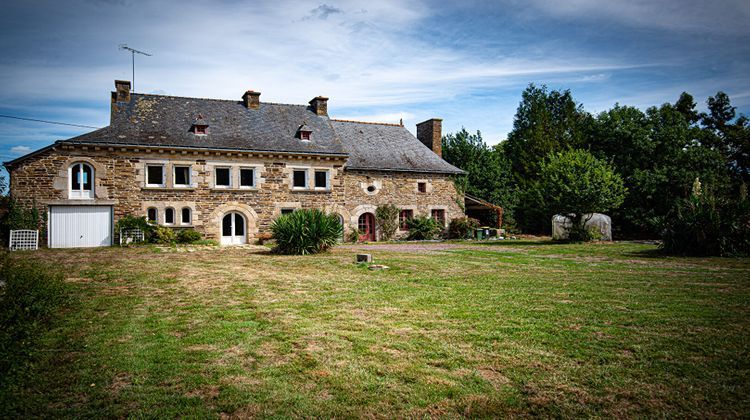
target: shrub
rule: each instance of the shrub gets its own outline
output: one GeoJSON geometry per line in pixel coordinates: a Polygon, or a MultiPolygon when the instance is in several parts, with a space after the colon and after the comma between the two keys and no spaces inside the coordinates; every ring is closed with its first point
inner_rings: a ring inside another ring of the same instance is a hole
{"type": "Polygon", "coordinates": [[[675,209],[665,218],[661,221],[663,242],[662,249],[665,253],[681,255],[725,256],[740,256],[750,254],[750,201],[742,198],[736,201],[717,198],[709,192],[703,192],[694,186],[693,192],[689,198],[679,201],[675,209]]]}
{"type": "Polygon", "coordinates": [[[150,240],[152,243],[165,244],[174,244],[177,240],[177,236],[174,230],[170,228],[162,226],[153,226],[151,233],[150,240]]]}
{"type": "Polygon", "coordinates": [[[442,229],[438,222],[431,218],[427,217],[414,217],[406,221],[409,229],[409,233],[407,239],[412,240],[428,240],[437,238],[442,231],[442,229]]]}
{"type": "Polygon", "coordinates": [[[347,235],[346,240],[347,242],[356,243],[360,241],[362,236],[364,233],[358,229],[352,229],[347,235]]]}
{"type": "Polygon", "coordinates": [[[33,355],[36,339],[47,327],[59,307],[69,301],[70,297],[67,285],[60,274],[53,274],[37,264],[11,262],[5,252],[0,257],[0,281],[4,283],[0,288],[0,378],[3,378],[8,371],[15,366],[22,366],[27,359],[33,355]]]}
{"type": "Polygon", "coordinates": [[[122,230],[137,229],[141,230],[144,235],[144,240],[148,240],[152,235],[154,225],[150,224],[147,220],[145,216],[139,217],[134,216],[130,215],[125,215],[118,219],[115,225],[115,231],[118,236],[122,230]]]}
{"type": "Polygon", "coordinates": [[[16,200],[8,199],[8,211],[2,218],[0,224],[0,228],[2,236],[2,242],[7,243],[11,230],[19,230],[23,229],[36,230],[40,230],[40,236],[44,236],[44,232],[46,227],[46,213],[38,210],[34,202],[30,208],[18,204],[16,200]]]}
{"type": "Polygon", "coordinates": [[[449,225],[448,232],[450,238],[459,239],[464,239],[473,237],[474,231],[481,225],[477,219],[466,217],[460,217],[452,219],[449,225]]]}
{"type": "Polygon", "coordinates": [[[387,241],[392,239],[398,227],[399,208],[391,204],[385,204],[377,207],[375,214],[378,227],[380,230],[382,240],[387,241]]]}
{"type": "Polygon", "coordinates": [[[193,243],[202,239],[202,235],[194,229],[182,229],[177,232],[176,237],[177,242],[185,244],[193,243]]]}
{"type": "Polygon", "coordinates": [[[343,227],[335,214],[326,214],[317,209],[303,209],[279,217],[271,224],[271,231],[276,242],[274,251],[282,254],[297,255],[313,254],[327,251],[336,244],[342,233],[343,227]]]}

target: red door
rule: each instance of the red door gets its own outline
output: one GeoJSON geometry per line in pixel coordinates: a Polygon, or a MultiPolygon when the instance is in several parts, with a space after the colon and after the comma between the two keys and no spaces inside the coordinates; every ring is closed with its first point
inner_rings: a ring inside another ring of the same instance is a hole
{"type": "Polygon", "coordinates": [[[358,228],[361,233],[360,240],[365,241],[376,241],[375,225],[375,221],[373,213],[364,213],[359,217],[358,224],[358,228]]]}

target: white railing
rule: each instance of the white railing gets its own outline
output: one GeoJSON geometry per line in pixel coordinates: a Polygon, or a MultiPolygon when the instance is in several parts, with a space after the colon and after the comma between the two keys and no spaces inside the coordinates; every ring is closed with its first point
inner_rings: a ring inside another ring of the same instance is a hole
{"type": "Polygon", "coordinates": [[[120,245],[127,245],[135,243],[139,243],[144,242],[144,233],[141,229],[137,228],[133,228],[129,229],[120,229],[119,241],[120,245]]]}
{"type": "Polygon", "coordinates": [[[9,249],[12,251],[21,250],[38,250],[38,240],[39,234],[38,230],[11,230],[10,233],[9,249]]]}

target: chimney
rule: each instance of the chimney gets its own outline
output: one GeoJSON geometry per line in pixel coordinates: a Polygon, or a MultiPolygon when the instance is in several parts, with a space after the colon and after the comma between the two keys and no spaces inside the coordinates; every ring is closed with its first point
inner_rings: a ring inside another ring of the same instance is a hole
{"type": "Polygon", "coordinates": [[[319,116],[328,116],[327,109],[327,104],[328,98],[326,97],[318,96],[314,98],[308,103],[311,105],[313,111],[319,116]]]}
{"type": "Polygon", "coordinates": [[[249,109],[258,109],[260,105],[259,97],[262,93],[249,90],[242,96],[244,106],[249,109]]]}
{"type": "Polygon", "coordinates": [[[422,143],[433,151],[437,155],[442,158],[442,119],[434,118],[417,124],[417,137],[422,143]]]}
{"type": "Polygon", "coordinates": [[[115,80],[115,92],[112,92],[112,102],[130,102],[131,81],[115,80]]]}

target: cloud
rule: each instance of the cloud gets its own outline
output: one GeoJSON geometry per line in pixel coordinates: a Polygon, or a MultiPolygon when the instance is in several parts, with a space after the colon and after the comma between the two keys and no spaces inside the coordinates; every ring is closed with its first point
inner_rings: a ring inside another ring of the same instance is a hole
{"type": "Polygon", "coordinates": [[[339,14],[345,13],[340,9],[336,7],[325,4],[322,4],[311,10],[310,10],[309,14],[302,18],[305,20],[317,19],[322,20],[327,20],[330,15],[339,14]]]}
{"type": "Polygon", "coordinates": [[[679,31],[685,31],[705,33],[748,33],[747,23],[750,18],[750,4],[745,0],[706,1],[702,0],[631,0],[627,1],[613,0],[528,0],[541,13],[578,20],[608,20],[638,27],[647,27],[679,31]]]}
{"type": "Polygon", "coordinates": [[[29,147],[25,146],[18,145],[20,146],[15,146],[10,149],[10,152],[17,155],[23,155],[31,152],[33,150],[29,147]]]}

